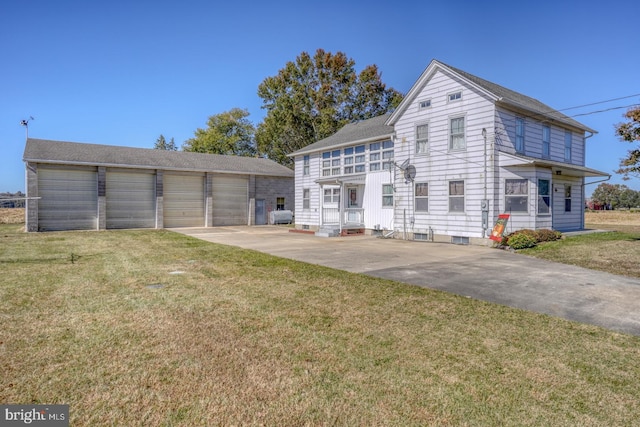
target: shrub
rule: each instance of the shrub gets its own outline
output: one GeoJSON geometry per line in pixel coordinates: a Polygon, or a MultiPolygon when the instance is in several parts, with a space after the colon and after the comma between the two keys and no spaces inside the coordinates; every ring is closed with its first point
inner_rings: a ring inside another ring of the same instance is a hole
{"type": "Polygon", "coordinates": [[[548,229],[540,229],[535,232],[537,233],[536,234],[537,242],[546,242],[558,240],[563,236],[560,232],[548,229]]]}
{"type": "Polygon", "coordinates": [[[535,237],[528,233],[514,233],[508,238],[507,243],[510,247],[517,250],[519,249],[530,248],[536,246],[537,240],[535,237]]]}

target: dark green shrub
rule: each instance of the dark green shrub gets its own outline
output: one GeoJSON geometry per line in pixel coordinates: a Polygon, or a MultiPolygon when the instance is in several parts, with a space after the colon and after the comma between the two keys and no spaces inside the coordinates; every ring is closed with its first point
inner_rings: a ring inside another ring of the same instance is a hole
{"type": "Polygon", "coordinates": [[[536,238],[531,235],[532,234],[526,233],[514,233],[509,237],[507,241],[507,245],[512,248],[517,250],[519,249],[530,248],[536,246],[537,242],[536,238]]]}

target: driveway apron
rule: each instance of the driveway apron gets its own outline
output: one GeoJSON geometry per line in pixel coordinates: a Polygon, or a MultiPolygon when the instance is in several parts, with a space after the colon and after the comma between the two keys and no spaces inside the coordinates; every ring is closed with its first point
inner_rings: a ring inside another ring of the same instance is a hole
{"type": "Polygon", "coordinates": [[[240,227],[188,228],[171,230],[207,241],[250,249],[281,257],[444,291],[459,295],[603,327],[611,330],[640,336],[640,280],[543,260],[481,246],[463,246],[444,243],[418,242],[362,236],[323,238],[308,234],[290,232],[286,227],[268,226],[240,227]]]}

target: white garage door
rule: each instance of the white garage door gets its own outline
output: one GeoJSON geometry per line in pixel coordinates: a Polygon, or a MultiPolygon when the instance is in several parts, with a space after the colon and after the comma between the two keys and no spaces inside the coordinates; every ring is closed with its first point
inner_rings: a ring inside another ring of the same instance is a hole
{"type": "Polygon", "coordinates": [[[155,175],[151,173],[117,172],[106,171],[106,227],[111,229],[124,228],[155,228],[155,175]]]}
{"type": "Polygon", "coordinates": [[[164,228],[181,227],[201,227],[205,225],[204,217],[205,213],[205,183],[203,175],[178,175],[164,174],[163,183],[163,194],[164,228]]]}
{"type": "Polygon", "coordinates": [[[97,199],[97,172],[93,170],[54,169],[38,168],[38,191],[41,198],[38,202],[38,228],[43,231],[52,230],[84,230],[97,229],[97,199]]]}
{"type": "Polygon", "coordinates": [[[247,225],[248,221],[248,178],[245,176],[238,177],[221,175],[214,175],[213,180],[212,192],[213,212],[213,225],[221,226],[226,225],[247,225]]]}

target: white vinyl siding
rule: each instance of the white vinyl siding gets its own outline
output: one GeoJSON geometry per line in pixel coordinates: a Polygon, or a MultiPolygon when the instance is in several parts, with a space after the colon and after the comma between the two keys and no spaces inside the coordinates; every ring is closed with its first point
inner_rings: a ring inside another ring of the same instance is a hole
{"type": "Polygon", "coordinates": [[[155,228],[155,210],[156,212],[155,184],[156,176],[152,173],[107,171],[106,176],[106,228],[111,229],[144,228],[155,228]]]}
{"type": "Polygon", "coordinates": [[[38,188],[40,200],[38,200],[38,228],[42,231],[69,230],[97,230],[98,206],[97,177],[97,170],[57,169],[38,168],[38,188]]]}
{"type": "Polygon", "coordinates": [[[164,227],[168,228],[179,227],[201,227],[205,225],[205,181],[203,175],[190,175],[164,174],[163,183],[163,201],[164,227]]]}
{"type": "Polygon", "coordinates": [[[248,178],[245,176],[235,176],[219,175],[217,174],[213,176],[212,190],[213,226],[230,225],[247,225],[248,221],[248,178]]]}

